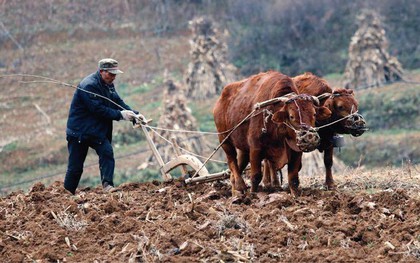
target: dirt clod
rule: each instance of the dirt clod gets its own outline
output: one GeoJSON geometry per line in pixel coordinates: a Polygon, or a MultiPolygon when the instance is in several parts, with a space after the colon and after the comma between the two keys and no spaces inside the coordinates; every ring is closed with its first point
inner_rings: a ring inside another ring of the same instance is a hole
{"type": "Polygon", "coordinates": [[[400,261],[415,261],[419,259],[420,231],[419,219],[420,201],[413,197],[404,189],[392,190],[378,190],[375,194],[342,189],[327,191],[311,187],[302,187],[302,195],[298,198],[292,198],[289,193],[282,191],[271,193],[261,191],[238,203],[232,202],[229,183],[211,183],[179,187],[174,183],[132,183],[119,186],[119,192],[105,194],[100,187],[81,190],[74,196],[65,191],[59,181],[47,187],[37,182],[28,193],[12,193],[0,199],[0,257],[11,262],[32,261],[103,262],[129,262],[136,260],[143,262],[215,262],[219,261],[300,262],[335,262],[350,261],[355,262],[400,261]]]}

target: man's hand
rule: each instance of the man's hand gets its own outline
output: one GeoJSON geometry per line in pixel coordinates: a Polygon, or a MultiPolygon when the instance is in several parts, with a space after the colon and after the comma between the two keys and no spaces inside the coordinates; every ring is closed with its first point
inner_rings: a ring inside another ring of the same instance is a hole
{"type": "Polygon", "coordinates": [[[129,110],[122,110],[121,113],[123,119],[127,121],[131,121],[135,119],[136,118],[136,114],[133,111],[129,110]]]}
{"type": "Polygon", "coordinates": [[[145,117],[141,114],[140,113],[135,116],[136,121],[137,121],[144,124],[146,121],[145,117]]]}
{"type": "Polygon", "coordinates": [[[140,125],[146,125],[153,120],[149,119],[148,121],[143,115],[139,113],[139,115],[138,113],[133,121],[133,125],[135,125],[132,127],[137,128],[142,126],[140,125]]]}

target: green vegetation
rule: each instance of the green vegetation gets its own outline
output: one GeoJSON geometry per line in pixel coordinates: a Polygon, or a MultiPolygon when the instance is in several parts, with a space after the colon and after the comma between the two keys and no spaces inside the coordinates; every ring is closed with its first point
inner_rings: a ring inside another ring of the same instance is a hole
{"type": "Polygon", "coordinates": [[[230,19],[228,28],[231,33],[229,48],[234,62],[244,76],[268,69],[276,69],[293,76],[309,70],[319,75],[324,75],[343,71],[348,57],[348,49],[350,40],[357,28],[356,16],[364,9],[374,9],[381,15],[386,26],[386,36],[389,41],[390,55],[396,55],[405,68],[418,68],[420,64],[420,54],[417,47],[419,18],[416,14],[420,6],[413,1],[394,1],[390,0],[378,1],[341,1],[325,0],[321,4],[317,1],[295,1],[272,5],[270,1],[259,1],[245,0],[238,2],[231,3],[228,14],[230,19]]]}
{"type": "Polygon", "coordinates": [[[197,121],[199,125],[199,130],[202,131],[211,132],[215,132],[216,130],[216,129],[213,116],[211,113],[206,113],[208,114],[200,115],[197,119],[197,121]]]}
{"type": "Polygon", "coordinates": [[[381,131],[373,132],[368,132],[357,138],[352,139],[350,143],[347,136],[346,138],[347,142],[346,146],[341,149],[341,153],[337,154],[340,159],[353,166],[364,165],[371,167],[398,166],[409,162],[416,163],[420,160],[420,149],[417,144],[420,140],[420,131],[393,130],[389,130],[382,133],[381,131]]]}
{"type": "MultiPolygon", "coordinates": [[[[154,89],[158,85],[153,85],[149,83],[144,83],[139,86],[135,87],[132,89],[132,93],[135,93],[140,94],[148,92],[154,89]]],[[[159,85],[162,85],[162,83],[159,83],[159,85]]]]}
{"type": "Polygon", "coordinates": [[[2,150],[5,152],[11,152],[17,149],[18,147],[18,143],[19,142],[16,141],[12,142],[4,146],[2,150]]]}
{"type": "Polygon", "coordinates": [[[145,139],[145,137],[143,133],[140,129],[128,128],[126,128],[126,129],[114,132],[113,139],[113,143],[117,145],[121,145],[134,144],[140,141],[146,140],[145,139]]]}
{"type": "Polygon", "coordinates": [[[347,164],[353,166],[363,165],[370,167],[381,167],[389,165],[400,166],[406,163],[410,163],[417,164],[420,160],[420,150],[419,146],[420,136],[420,109],[419,105],[420,101],[420,86],[401,82],[379,88],[357,91],[355,92],[359,102],[359,110],[366,120],[369,130],[360,137],[354,138],[346,135],[346,146],[341,149],[341,153],[337,153],[338,157],[347,164]]]}
{"type": "Polygon", "coordinates": [[[386,89],[388,90],[379,93],[375,90],[366,92],[359,98],[360,110],[367,121],[369,126],[372,130],[395,129],[419,129],[420,117],[420,109],[419,105],[420,101],[420,87],[407,84],[396,84],[393,90],[386,89]]]}

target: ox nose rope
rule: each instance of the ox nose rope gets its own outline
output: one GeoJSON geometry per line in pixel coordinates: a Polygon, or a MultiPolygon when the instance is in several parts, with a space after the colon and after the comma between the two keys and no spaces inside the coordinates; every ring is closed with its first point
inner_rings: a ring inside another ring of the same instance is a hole
{"type": "Polygon", "coordinates": [[[296,133],[299,131],[293,127],[289,122],[284,122],[285,125],[291,129],[296,133]]]}
{"type": "Polygon", "coordinates": [[[358,112],[359,111],[355,111],[355,112],[348,115],[337,120],[321,126],[315,128],[317,131],[321,129],[332,125],[343,120],[351,117],[352,116],[357,114],[358,112]]]}
{"type": "Polygon", "coordinates": [[[294,101],[293,101],[296,106],[298,110],[300,124],[302,127],[303,123],[301,113],[300,108],[295,99],[294,101]]]}

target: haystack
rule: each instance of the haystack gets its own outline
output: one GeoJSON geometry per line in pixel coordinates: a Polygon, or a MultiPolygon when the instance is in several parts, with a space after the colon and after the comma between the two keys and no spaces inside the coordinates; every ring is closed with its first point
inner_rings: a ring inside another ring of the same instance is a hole
{"type": "MultiPolygon", "coordinates": [[[[164,162],[167,162],[176,157],[177,155],[174,148],[167,140],[171,141],[174,137],[178,145],[178,146],[195,154],[202,155],[206,144],[204,138],[198,134],[181,132],[169,131],[170,130],[181,130],[194,131],[198,130],[197,121],[191,113],[190,109],[187,105],[184,88],[180,85],[171,80],[165,80],[165,88],[162,105],[163,108],[161,116],[159,119],[157,127],[165,130],[158,130],[159,136],[154,133],[152,135],[152,139],[157,146],[158,151],[161,155],[164,162]]],[[[146,163],[142,164],[140,168],[146,168],[154,158],[153,155],[148,158],[146,163]]],[[[181,151],[181,154],[188,154],[187,152],[181,151]]]]}
{"type": "Polygon", "coordinates": [[[349,59],[347,63],[344,75],[344,85],[346,88],[357,89],[381,86],[386,83],[400,80],[404,77],[402,67],[397,58],[392,56],[387,52],[388,44],[380,16],[374,11],[368,10],[361,13],[357,18],[357,22],[359,27],[352,39],[349,48],[349,59]]]}
{"type": "Polygon", "coordinates": [[[219,32],[215,23],[212,19],[204,17],[200,17],[188,22],[194,36],[190,41],[191,48],[190,51],[190,62],[186,73],[187,97],[202,100],[218,95],[226,84],[235,80],[236,69],[233,65],[229,64],[226,57],[227,53],[227,46],[225,42],[227,35],[227,30],[223,34],[219,32]]]}

